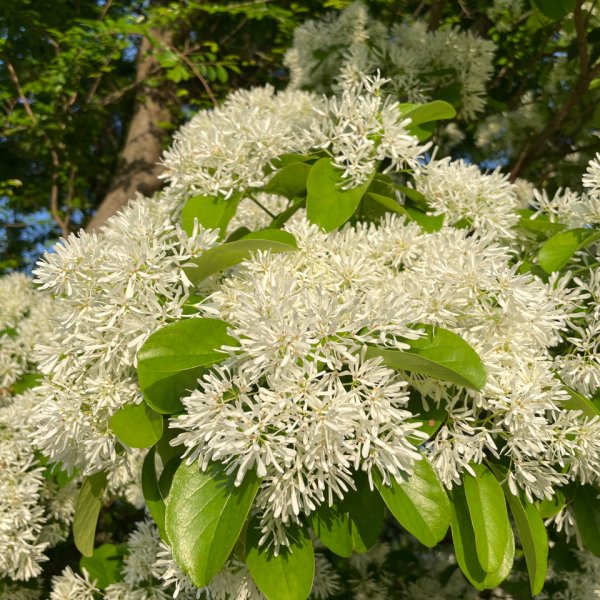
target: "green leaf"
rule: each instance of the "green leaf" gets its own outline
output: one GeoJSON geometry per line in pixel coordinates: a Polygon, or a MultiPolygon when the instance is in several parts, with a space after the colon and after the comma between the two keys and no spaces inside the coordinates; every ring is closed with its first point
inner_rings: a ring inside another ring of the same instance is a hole
{"type": "Polygon", "coordinates": [[[434,121],[451,119],[456,116],[456,111],[452,105],[442,100],[435,100],[426,104],[419,105],[403,104],[400,105],[401,116],[404,118],[411,118],[411,126],[415,126],[434,121]]]}
{"type": "Polygon", "coordinates": [[[306,204],[307,216],[310,222],[318,225],[326,231],[333,231],[347,221],[354,213],[361,199],[371,183],[371,178],[359,186],[348,190],[342,190],[342,186],[349,182],[342,177],[342,170],[334,166],[330,158],[322,158],[315,163],[310,170],[307,182],[307,200],[306,204]]]}
{"type": "Polygon", "coordinates": [[[286,197],[292,200],[298,198],[305,196],[307,192],[307,181],[308,175],[312,166],[304,162],[295,162],[285,166],[274,174],[273,176],[263,188],[264,192],[278,195],[286,197]]]}
{"type": "Polygon", "coordinates": [[[600,416],[600,409],[589,399],[570,387],[563,383],[563,387],[569,393],[569,399],[562,402],[562,405],[565,409],[582,411],[585,416],[592,418],[596,416],[600,416]]]}
{"type": "Polygon", "coordinates": [[[276,216],[270,224],[270,228],[279,228],[283,226],[298,210],[306,206],[306,199],[302,199],[288,207],[288,208],[276,216]]]}
{"type": "Polygon", "coordinates": [[[502,489],[496,478],[490,470],[483,465],[472,463],[471,467],[475,473],[475,477],[466,472],[463,477],[463,484],[471,521],[475,535],[475,543],[479,562],[486,573],[495,573],[502,565],[509,535],[510,527],[505,499],[502,489]]]}
{"type": "Polygon", "coordinates": [[[477,590],[481,590],[485,589],[485,582],[486,574],[481,565],[478,559],[475,541],[475,535],[471,521],[465,495],[463,486],[455,486],[451,492],[451,527],[453,544],[458,565],[465,576],[477,590]]]}
{"type": "Polygon", "coordinates": [[[297,526],[289,529],[288,534],[291,541],[290,549],[282,548],[278,556],[274,556],[272,552],[264,546],[258,546],[261,535],[258,524],[258,519],[254,518],[248,526],[246,541],[246,564],[255,583],[268,600],[305,600],[310,596],[315,570],[315,559],[312,543],[305,530],[297,526]]]}
{"type": "Polygon", "coordinates": [[[84,556],[91,557],[93,552],[95,533],[99,513],[103,503],[103,497],[107,484],[107,478],[106,473],[100,472],[88,477],[83,482],[79,494],[75,510],[73,521],[73,531],[74,541],[77,548],[84,556]]]}
{"type": "Polygon", "coordinates": [[[138,353],[138,378],[141,390],[148,403],[159,412],[166,413],[177,412],[181,407],[179,399],[187,389],[195,389],[198,377],[203,368],[210,366],[226,358],[227,354],[218,350],[223,345],[234,346],[238,344],[236,340],[227,334],[228,324],[221,320],[208,318],[189,318],[165,326],[149,336],[138,353]]]}
{"type": "Polygon", "coordinates": [[[246,234],[240,239],[247,240],[268,240],[282,243],[291,246],[296,247],[296,241],[293,235],[290,233],[277,228],[268,228],[246,234]]]}
{"type": "Polygon", "coordinates": [[[557,515],[566,503],[565,493],[560,489],[556,489],[552,499],[545,499],[537,503],[537,508],[542,519],[548,519],[557,515]]]}
{"type": "Polygon", "coordinates": [[[575,9],[576,0],[531,0],[531,5],[549,19],[556,20],[563,18],[575,9]]]}
{"type": "Polygon", "coordinates": [[[393,479],[391,486],[384,485],[380,476],[374,479],[377,488],[389,510],[404,528],[427,547],[433,547],[444,538],[450,524],[451,512],[449,499],[439,479],[427,459],[424,457],[415,463],[413,475],[406,481],[400,484],[393,479]]]}
{"type": "Polygon", "coordinates": [[[23,392],[36,386],[41,378],[41,374],[36,372],[28,372],[21,376],[11,387],[11,394],[16,395],[23,393],[23,392]]]}
{"type": "Polygon", "coordinates": [[[371,346],[367,347],[366,358],[382,357],[384,365],[395,369],[417,373],[453,383],[476,390],[482,389],[485,384],[487,376],[485,368],[479,356],[473,348],[457,334],[441,328],[427,325],[417,326],[425,330],[425,336],[415,340],[404,340],[412,347],[407,351],[393,350],[371,346]]]}
{"type": "Polygon", "coordinates": [[[86,570],[89,574],[91,579],[96,581],[96,586],[102,591],[111,584],[122,580],[121,570],[123,563],[123,558],[126,552],[124,547],[117,546],[113,544],[103,544],[94,550],[90,557],[83,556],[80,560],[80,568],[86,570]]]}
{"type": "Polygon", "coordinates": [[[425,213],[420,210],[413,208],[407,206],[405,209],[409,217],[422,227],[422,229],[428,233],[432,233],[438,231],[442,228],[444,221],[444,215],[431,216],[425,213]]]}
{"type": "Polygon", "coordinates": [[[565,225],[560,223],[550,222],[548,215],[537,215],[535,219],[530,218],[535,214],[534,211],[528,209],[526,210],[519,210],[518,212],[520,216],[519,225],[522,228],[533,233],[535,233],[538,238],[549,237],[565,229],[565,225]]]}
{"type": "Polygon", "coordinates": [[[163,420],[162,415],[156,412],[145,403],[141,402],[140,404],[128,404],[113,414],[110,420],[110,426],[117,437],[122,443],[132,448],[146,448],[151,446],[161,438],[163,431],[163,420]]]}
{"type": "Polygon", "coordinates": [[[207,229],[220,229],[220,238],[224,237],[228,224],[236,212],[240,197],[238,194],[228,199],[218,196],[212,196],[198,195],[192,197],[187,201],[182,210],[182,227],[190,236],[193,232],[194,220],[197,219],[198,223],[207,229]]]}
{"type": "Polygon", "coordinates": [[[151,515],[158,527],[161,537],[165,538],[165,506],[163,498],[160,491],[156,471],[155,458],[156,448],[154,447],[149,450],[144,459],[142,467],[142,475],[141,479],[143,496],[147,507],[151,515]]]}
{"type": "Polygon", "coordinates": [[[584,248],[590,244],[600,239],[600,230],[589,228],[577,228],[558,233],[545,242],[541,247],[538,254],[538,261],[541,267],[548,273],[560,270],[566,265],[576,252],[584,248]]]}
{"type": "Polygon", "coordinates": [[[196,389],[199,380],[206,371],[205,367],[200,367],[179,372],[169,373],[154,371],[142,364],[138,364],[137,372],[139,381],[146,403],[153,409],[162,414],[173,414],[183,410],[183,405],[179,399],[188,394],[190,390],[196,389]]]}
{"type": "MultiPolygon", "coordinates": [[[[406,409],[413,415],[408,421],[421,423],[420,430],[426,433],[430,440],[435,435],[442,425],[447,415],[446,404],[442,401],[439,406],[431,399],[429,399],[429,405],[426,411],[423,405],[423,401],[421,395],[415,390],[411,388],[409,402],[406,409]]],[[[419,445],[423,442],[419,440],[414,443],[419,445]]]]}
{"type": "Polygon", "coordinates": [[[186,275],[195,286],[211,275],[231,267],[247,259],[254,253],[261,251],[270,251],[274,253],[290,252],[297,249],[296,245],[265,239],[240,239],[210,248],[191,261],[196,266],[186,268],[186,275]]]}
{"type": "Polygon", "coordinates": [[[502,562],[496,571],[488,573],[484,571],[479,561],[476,544],[476,536],[471,519],[463,486],[455,486],[451,493],[451,526],[453,542],[458,565],[465,576],[477,590],[492,589],[498,586],[509,574],[513,563],[515,550],[513,530],[509,528],[508,536],[502,554],[502,562]]]}
{"type": "Polygon", "coordinates": [[[573,508],[578,531],[584,546],[594,554],[600,557],[600,491],[589,485],[578,485],[575,491],[573,502],[573,508]]]}
{"type": "Polygon", "coordinates": [[[546,578],[548,562],[548,537],[543,520],[536,506],[511,493],[506,481],[502,487],[511,510],[525,557],[530,582],[531,592],[534,596],[541,592],[546,578]]]}
{"type": "Polygon", "coordinates": [[[356,472],[354,478],[357,490],[350,490],[340,504],[340,510],[348,513],[350,518],[353,549],[361,553],[368,551],[377,541],[384,525],[384,502],[378,493],[370,489],[367,475],[362,472],[356,472]]]}
{"type": "Polygon", "coordinates": [[[184,461],[176,472],[166,504],[166,532],[171,543],[174,559],[197,587],[204,587],[222,567],[228,558],[238,538],[257,492],[260,481],[253,471],[247,472],[240,486],[234,487],[235,475],[227,476],[224,467],[218,463],[211,463],[205,472],[201,472],[196,462],[188,467],[184,461]]]}
{"type": "Polygon", "coordinates": [[[332,506],[322,505],[310,515],[309,520],[316,537],[329,549],[336,554],[343,557],[351,557],[353,548],[352,527],[349,514],[341,508],[340,503],[334,503],[332,506]]]}
{"type": "Polygon", "coordinates": [[[399,204],[395,199],[372,192],[367,192],[364,199],[370,199],[374,201],[381,206],[385,208],[385,210],[389,212],[393,212],[401,214],[408,215],[406,210],[403,205],[399,204]]]}

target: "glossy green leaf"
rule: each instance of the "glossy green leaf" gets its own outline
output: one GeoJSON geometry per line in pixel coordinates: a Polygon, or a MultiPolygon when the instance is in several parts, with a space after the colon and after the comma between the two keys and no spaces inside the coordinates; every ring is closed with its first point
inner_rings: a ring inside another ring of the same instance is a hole
{"type": "Polygon", "coordinates": [[[322,505],[310,515],[309,520],[316,537],[329,549],[336,554],[343,557],[350,557],[353,551],[352,524],[348,512],[344,511],[339,503],[334,503],[332,506],[322,505]]]}
{"type": "Polygon", "coordinates": [[[411,118],[411,126],[415,126],[434,121],[451,119],[456,116],[456,111],[452,105],[442,100],[435,100],[428,103],[419,105],[403,104],[400,105],[401,114],[403,118],[411,118]]]}
{"type": "Polygon", "coordinates": [[[212,196],[198,195],[192,197],[187,201],[182,210],[182,228],[190,235],[192,235],[195,220],[206,229],[220,229],[220,237],[224,237],[229,221],[232,219],[236,212],[240,197],[237,194],[230,198],[226,199],[220,196],[212,196]]]}
{"type": "Polygon", "coordinates": [[[569,395],[569,399],[562,402],[562,406],[570,410],[575,410],[582,411],[584,415],[591,418],[596,416],[600,416],[600,409],[589,399],[565,384],[563,386],[569,395]]]}
{"type": "Polygon", "coordinates": [[[285,166],[274,174],[263,189],[267,193],[280,195],[288,198],[293,199],[305,196],[307,192],[307,181],[308,175],[311,169],[311,165],[304,162],[294,162],[285,166]]]}
{"type": "Polygon", "coordinates": [[[519,225],[522,228],[535,234],[539,237],[549,237],[565,229],[565,225],[559,223],[551,222],[547,215],[536,215],[535,219],[530,218],[535,214],[534,211],[528,209],[518,211],[520,216],[519,225]]]}
{"type": "Polygon", "coordinates": [[[476,476],[465,473],[463,477],[464,491],[475,536],[475,543],[479,562],[485,573],[495,573],[502,565],[507,544],[511,530],[504,495],[501,487],[493,473],[486,466],[479,464],[470,464],[476,476]]]}
{"type": "Polygon", "coordinates": [[[548,562],[548,536],[543,520],[536,506],[511,493],[507,483],[503,483],[502,487],[511,510],[525,557],[532,595],[539,594],[543,588],[547,572],[548,562]]]}
{"type": "Polygon", "coordinates": [[[253,471],[247,472],[240,486],[234,486],[235,475],[226,475],[223,467],[218,463],[211,463],[205,472],[201,472],[197,464],[187,465],[183,461],[176,472],[166,504],[165,526],[167,535],[171,543],[174,559],[197,587],[204,587],[222,567],[228,558],[239,536],[258,489],[260,481],[253,471]]]}
{"type": "Polygon", "coordinates": [[[82,555],[91,557],[93,553],[95,533],[99,513],[103,503],[103,497],[107,483],[107,478],[106,473],[100,472],[86,478],[83,482],[78,497],[73,520],[73,533],[75,545],[82,555]]]}
{"type": "Polygon", "coordinates": [[[366,358],[382,357],[385,365],[391,368],[417,373],[453,383],[476,390],[482,389],[485,384],[487,376],[484,365],[476,351],[464,340],[460,336],[442,328],[425,325],[419,325],[419,329],[424,329],[426,335],[416,340],[405,340],[411,346],[410,350],[402,351],[369,346],[366,352],[366,358]]]}
{"type": "Polygon", "coordinates": [[[451,511],[448,497],[435,472],[425,457],[415,463],[413,475],[406,481],[399,484],[393,478],[391,486],[384,485],[380,477],[375,478],[375,484],[385,503],[398,522],[410,533],[427,547],[433,547],[444,538],[450,524],[451,511]]]}
{"type": "Polygon", "coordinates": [[[330,158],[322,158],[313,165],[308,176],[307,185],[307,198],[306,207],[308,220],[327,231],[333,231],[347,221],[354,213],[358,206],[361,199],[371,183],[370,179],[361,185],[344,191],[341,187],[347,182],[342,176],[342,169],[335,167],[330,158]]]}
{"type": "Polygon", "coordinates": [[[594,554],[600,557],[600,491],[590,485],[578,485],[575,491],[573,502],[573,508],[578,531],[584,546],[594,554]]]}
{"type": "Polygon", "coordinates": [[[296,202],[275,217],[271,223],[269,228],[279,228],[283,226],[297,211],[306,206],[306,199],[303,199],[297,202],[296,202]]]}
{"type": "Polygon", "coordinates": [[[218,319],[202,318],[189,318],[165,326],[148,337],[138,354],[138,378],[141,390],[147,402],[157,411],[163,413],[172,413],[181,409],[180,397],[190,389],[195,389],[198,379],[204,368],[221,361],[228,356],[217,349],[224,345],[231,346],[237,345],[237,341],[227,334],[228,324],[218,319]]]}
{"type": "Polygon", "coordinates": [[[357,472],[354,477],[356,489],[348,492],[340,504],[340,509],[348,513],[350,518],[353,550],[362,553],[368,551],[378,540],[384,524],[384,503],[377,491],[370,489],[367,475],[362,472],[357,472]]]}
{"type": "Polygon", "coordinates": [[[80,560],[80,568],[85,570],[90,574],[90,579],[95,580],[96,587],[103,590],[111,584],[122,580],[121,570],[123,565],[123,559],[126,553],[126,547],[110,544],[104,544],[93,550],[91,557],[84,556],[80,560]]]}
{"type": "Polygon", "coordinates": [[[249,233],[240,239],[247,240],[268,240],[296,247],[296,241],[294,237],[291,233],[275,228],[269,228],[249,233]]]}
{"type": "Polygon", "coordinates": [[[515,544],[512,529],[509,528],[508,535],[502,553],[501,563],[495,571],[487,573],[482,567],[478,557],[476,538],[463,486],[455,486],[451,493],[451,527],[453,543],[458,565],[465,576],[477,590],[496,588],[509,574],[514,560],[515,544]]]}
{"type": "Polygon", "coordinates": [[[186,268],[186,275],[195,286],[209,276],[236,265],[245,260],[258,251],[269,251],[276,253],[295,251],[296,245],[265,239],[240,239],[213,247],[205,251],[197,258],[189,261],[196,266],[186,268]]]}
{"type": "Polygon", "coordinates": [[[600,230],[589,228],[577,228],[558,233],[546,241],[541,247],[538,254],[538,261],[541,267],[548,273],[560,270],[565,266],[577,251],[582,249],[594,242],[600,240],[600,230]]]}
{"type": "Polygon", "coordinates": [[[165,504],[159,488],[155,462],[156,448],[152,447],[147,453],[142,466],[142,474],[141,479],[143,496],[147,507],[152,517],[157,525],[162,537],[164,537],[165,531],[165,504]]]}
{"type": "Polygon", "coordinates": [[[163,419],[162,415],[156,412],[145,403],[141,402],[140,404],[128,404],[113,414],[110,420],[110,426],[117,437],[122,443],[132,448],[146,448],[151,446],[157,442],[161,437],[163,432],[163,419]]]}
{"type": "Polygon", "coordinates": [[[258,519],[254,518],[248,526],[246,541],[246,564],[255,583],[268,600],[305,600],[310,596],[315,570],[315,558],[312,543],[307,533],[303,528],[295,526],[287,532],[291,542],[290,548],[281,548],[280,552],[276,557],[271,550],[259,545],[261,534],[258,525],[258,519]]]}
{"type": "Polygon", "coordinates": [[[432,233],[438,231],[442,228],[444,221],[444,215],[431,216],[425,213],[420,210],[406,206],[406,211],[409,217],[414,221],[421,226],[422,229],[428,233],[432,233]]]}
{"type": "Polygon", "coordinates": [[[179,372],[168,373],[153,370],[143,364],[138,364],[137,372],[140,385],[145,400],[150,407],[161,414],[173,414],[183,410],[183,405],[179,399],[189,394],[190,390],[196,389],[198,381],[206,371],[205,367],[200,367],[179,372]]]}
{"type": "Polygon", "coordinates": [[[368,192],[364,197],[374,201],[384,208],[387,212],[393,212],[406,215],[408,214],[406,210],[403,205],[399,204],[395,199],[372,192],[368,192]]]}
{"type": "Polygon", "coordinates": [[[575,9],[576,0],[531,0],[531,5],[546,17],[553,20],[557,20],[563,18],[575,9]]]}

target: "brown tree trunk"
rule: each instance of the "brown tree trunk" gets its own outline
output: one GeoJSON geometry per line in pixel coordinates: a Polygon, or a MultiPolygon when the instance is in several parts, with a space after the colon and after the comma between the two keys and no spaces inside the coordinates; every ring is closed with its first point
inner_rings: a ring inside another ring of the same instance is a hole
{"type": "MultiPolygon", "coordinates": [[[[145,195],[151,195],[161,187],[162,183],[157,177],[162,169],[158,164],[162,150],[162,143],[166,132],[159,124],[170,123],[173,118],[160,91],[143,84],[148,77],[159,70],[159,65],[151,53],[151,43],[143,37],[138,54],[136,76],[137,89],[134,105],[134,109],[123,148],[119,154],[115,174],[108,192],[86,228],[88,232],[99,231],[109,217],[121,209],[139,192],[145,195]]],[[[159,41],[170,42],[169,33],[162,31],[153,31],[152,35],[159,41]]]]}

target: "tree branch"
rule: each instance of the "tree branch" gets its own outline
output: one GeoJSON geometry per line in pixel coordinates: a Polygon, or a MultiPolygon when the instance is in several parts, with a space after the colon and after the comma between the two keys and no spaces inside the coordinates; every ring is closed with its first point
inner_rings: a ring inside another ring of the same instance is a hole
{"type": "Polygon", "coordinates": [[[218,107],[218,102],[211,89],[207,81],[196,66],[185,54],[180,51],[169,41],[165,41],[165,45],[187,64],[199,80],[204,88],[210,99],[214,107],[218,107]]]}
{"type": "MultiPolygon", "coordinates": [[[[42,130],[42,134],[49,146],[51,159],[53,167],[51,178],[50,203],[50,213],[60,228],[63,236],[67,237],[69,233],[68,225],[69,217],[62,218],[59,211],[59,196],[58,175],[60,167],[60,162],[58,153],[51,139],[46,131],[42,130]]],[[[19,79],[12,63],[5,57],[5,63],[10,76],[17,91],[20,100],[27,114],[36,125],[38,122],[38,118],[34,113],[29,102],[26,97],[20,84],[19,79]]]]}

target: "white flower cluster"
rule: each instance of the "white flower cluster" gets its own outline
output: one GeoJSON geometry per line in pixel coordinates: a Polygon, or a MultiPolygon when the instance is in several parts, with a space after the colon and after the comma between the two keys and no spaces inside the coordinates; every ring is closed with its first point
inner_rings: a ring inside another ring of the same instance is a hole
{"type": "Polygon", "coordinates": [[[389,80],[383,79],[378,75],[371,77],[364,77],[344,87],[339,97],[334,96],[325,100],[325,107],[321,113],[324,118],[316,125],[313,137],[316,147],[329,148],[334,160],[334,164],[343,170],[343,177],[347,180],[343,188],[353,188],[369,180],[380,162],[388,160],[383,173],[398,171],[407,166],[414,168],[418,165],[418,158],[429,146],[420,146],[416,138],[406,131],[411,119],[403,119],[400,115],[398,102],[392,101],[391,97],[383,94],[382,89],[389,80]]]}
{"type": "Polygon", "coordinates": [[[492,60],[495,47],[492,42],[475,37],[471,33],[449,28],[435,31],[428,31],[426,25],[418,21],[393,25],[390,29],[370,18],[363,4],[356,1],[337,16],[333,15],[321,21],[308,21],[295,31],[293,48],[286,54],[286,63],[291,73],[292,86],[297,89],[307,88],[328,93],[341,79],[362,73],[373,74],[379,71],[391,80],[390,90],[397,97],[410,102],[422,103],[431,100],[433,92],[452,86],[459,87],[462,114],[470,119],[483,109],[485,102],[485,86],[492,73],[492,60]]]}
{"type": "Polygon", "coordinates": [[[9,395],[11,386],[31,368],[32,350],[34,345],[49,330],[49,322],[50,300],[35,291],[31,279],[22,274],[16,273],[0,278],[0,403],[3,396],[9,395]]]}
{"type": "MultiPolygon", "coordinates": [[[[596,242],[579,252],[576,258],[579,264],[579,273],[574,280],[579,288],[588,296],[574,317],[572,326],[565,336],[566,350],[555,357],[555,363],[558,371],[567,384],[579,392],[591,398],[600,391],[600,268],[600,244],[596,242]]],[[[567,190],[562,196],[557,194],[552,202],[540,206],[540,212],[548,214],[551,220],[566,224],[570,227],[580,227],[587,228],[591,225],[600,226],[600,154],[591,161],[583,178],[583,185],[589,189],[589,193],[580,196],[567,190]]]]}
{"type": "Polygon", "coordinates": [[[512,230],[520,218],[516,211],[520,206],[515,185],[508,182],[508,177],[497,171],[483,175],[477,166],[468,164],[461,160],[457,161],[444,159],[432,161],[415,174],[416,189],[425,196],[432,214],[444,216],[445,223],[449,225],[461,224],[479,231],[487,231],[495,233],[499,238],[510,238],[515,236],[512,230]]]}
{"type": "Polygon", "coordinates": [[[110,220],[102,233],[73,235],[57,244],[53,253],[47,253],[35,271],[38,283],[56,299],[53,317],[53,331],[46,343],[36,347],[36,358],[44,375],[37,390],[39,404],[33,417],[36,429],[35,443],[52,462],[60,462],[68,471],[78,467],[84,476],[105,469],[116,470],[127,458],[116,453],[116,439],[108,424],[110,417],[125,404],[142,402],[136,378],[136,353],[148,336],[166,322],[181,317],[189,283],[185,277],[182,265],[216,242],[218,232],[202,232],[190,237],[169,221],[169,207],[150,200],[138,200],[110,220]]]}
{"type": "Polygon", "coordinates": [[[36,394],[32,389],[13,397],[11,404],[0,408],[0,504],[0,577],[18,581],[29,580],[40,575],[42,568],[41,563],[47,561],[44,551],[66,538],[73,515],[77,486],[75,482],[70,482],[60,487],[45,475],[45,469],[39,462],[30,439],[32,432],[32,417],[36,409],[36,394]]]}
{"type": "Polygon", "coordinates": [[[426,150],[405,130],[411,121],[400,117],[397,103],[382,95],[381,88],[387,81],[378,76],[360,77],[342,87],[339,97],[321,98],[305,92],[290,90],[276,94],[269,87],[233,93],[220,108],[199,113],[176,134],[172,148],[165,153],[166,179],[170,181],[169,196],[186,199],[193,194],[219,195],[229,198],[235,193],[245,195],[266,184],[269,178],[268,167],[275,158],[287,153],[305,153],[326,149],[343,172],[348,188],[359,185],[368,179],[379,161],[389,160],[388,171],[408,165],[416,166],[417,157],[426,150]]]}
{"type": "Polygon", "coordinates": [[[285,526],[324,503],[330,504],[353,487],[352,470],[381,471],[385,480],[402,480],[418,456],[412,443],[419,435],[407,409],[407,381],[445,407],[449,417],[428,447],[432,462],[447,485],[457,482],[471,461],[482,462],[485,453],[511,457],[510,485],[524,488],[529,497],[548,497],[571,477],[596,480],[600,461],[600,445],[593,439],[600,434],[600,422],[559,408],[566,396],[553,372],[549,348],[559,342],[574,301],[563,282],[544,283],[510,265],[511,250],[494,242],[494,237],[450,228],[429,235],[399,218],[388,218],[382,225],[359,226],[327,235],[302,221],[289,227],[299,241],[299,251],[282,255],[260,254],[236,268],[200,306],[204,314],[227,320],[241,347],[230,349],[231,358],[207,374],[189,397],[182,399],[187,412],[173,420],[173,426],[185,430],[174,441],[185,445],[188,460],[197,460],[204,468],[210,460],[222,461],[240,482],[249,469],[255,468],[262,481],[256,501],[262,513],[263,534],[285,545],[285,526]],[[360,352],[366,343],[399,347],[416,333],[411,324],[426,323],[450,329],[468,340],[482,358],[488,372],[488,383],[480,394],[395,372],[360,352]]]}
{"type": "Polygon", "coordinates": [[[164,153],[163,162],[166,168],[164,177],[170,182],[169,195],[181,195],[184,200],[195,194],[231,196],[234,192],[263,186],[269,178],[263,169],[274,159],[284,153],[305,153],[310,146],[310,139],[307,135],[318,118],[315,108],[323,102],[312,94],[296,91],[285,91],[276,94],[272,87],[267,86],[249,91],[241,90],[231,94],[221,107],[211,110],[201,111],[175,134],[172,147],[164,153]]]}

